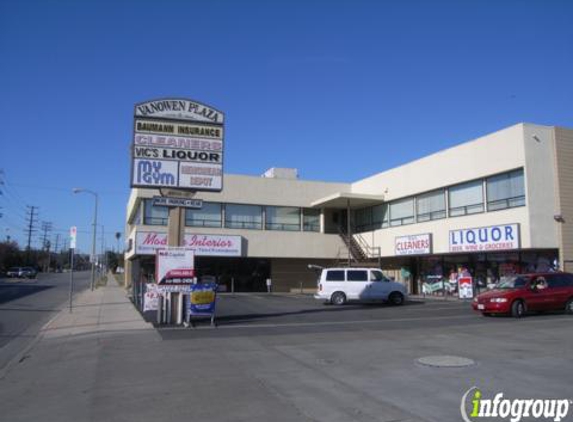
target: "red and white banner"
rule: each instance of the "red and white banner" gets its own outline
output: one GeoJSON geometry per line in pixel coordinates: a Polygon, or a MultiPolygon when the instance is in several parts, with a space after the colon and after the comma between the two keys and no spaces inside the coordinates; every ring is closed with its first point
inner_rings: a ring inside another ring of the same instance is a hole
{"type": "MultiPolygon", "coordinates": [[[[242,250],[242,236],[216,235],[190,234],[185,234],[184,239],[184,247],[191,249],[196,256],[218,256],[237,257],[241,256],[242,250]]],[[[135,240],[135,253],[138,255],[155,255],[157,250],[167,247],[167,234],[160,232],[137,232],[135,240]]]]}
{"type": "Polygon", "coordinates": [[[158,249],[156,253],[156,280],[158,285],[169,284],[186,284],[191,283],[192,279],[195,275],[194,264],[194,253],[190,248],[182,247],[170,247],[158,249]]]}

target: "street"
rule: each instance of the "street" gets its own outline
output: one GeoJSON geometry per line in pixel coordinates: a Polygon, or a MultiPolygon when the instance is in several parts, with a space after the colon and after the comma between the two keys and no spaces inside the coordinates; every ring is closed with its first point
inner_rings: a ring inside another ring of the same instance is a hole
{"type": "MultiPolygon", "coordinates": [[[[30,341],[36,337],[42,327],[62,309],[68,306],[70,273],[39,273],[37,279],[0,279],[0,369],[5,366],[8,361],[30,341]]],[[[89,287],[90,277],[90,272],[85,271],[74,273],[74,289],[78,294],[89,287]]]]}

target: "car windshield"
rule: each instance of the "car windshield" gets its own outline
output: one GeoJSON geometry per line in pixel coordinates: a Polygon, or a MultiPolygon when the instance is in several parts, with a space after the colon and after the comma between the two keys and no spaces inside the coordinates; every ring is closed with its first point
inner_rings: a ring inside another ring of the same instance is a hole
{"type": "Polygon", "coordinates": [[[503,277],[500,281],[496,286],[497,289],[501,289],[503,290],[510,289],[514,289],[524,287],[527,281],[526,279],[522,277],[513,276],[511,277],[503,277]]]}

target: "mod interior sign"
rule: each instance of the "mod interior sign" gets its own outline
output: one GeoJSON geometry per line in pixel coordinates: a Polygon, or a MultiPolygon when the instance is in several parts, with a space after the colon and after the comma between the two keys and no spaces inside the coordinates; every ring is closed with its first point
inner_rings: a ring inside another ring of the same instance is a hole
{"type": "Polygon", "coordinates": [[[169,247],[156,250],[156,279],[158,285],[179,284],[187,284],[191,282],[195,274],[194,265],[194,253],[192,249],[183,247],[169,247]]]}
{"type": "Polygon", "coordinates": [[[132,149],[132,164],[131,187],[173,188],[194,191],[221,191],[223,182],[223,140],[224,130],[223,126],[224,116],[220,111],[194,101],[182,99],[159,99],[135,105],[134,134],[132,149]]]}
{"type": "Polygon", "coordinates": [[[506,224],[486,227],[456,230],[449,231],[449,252],[488,251],[518,249],[520,237],[519,228],[519,224],[506,224]]]}
{"type": "MultiPolygon", "coordinates": [[[[219,235],[185,234],[184,241],[184,246],[193,250],[196,256],[216,256],[239,257],[242,253],[242,236],[219,235]]],[[[135,253],[138,255],[154,255],[158,249],[167,247],[167,234],[160,232],[137,232],[135,238],[135,253]]]]}

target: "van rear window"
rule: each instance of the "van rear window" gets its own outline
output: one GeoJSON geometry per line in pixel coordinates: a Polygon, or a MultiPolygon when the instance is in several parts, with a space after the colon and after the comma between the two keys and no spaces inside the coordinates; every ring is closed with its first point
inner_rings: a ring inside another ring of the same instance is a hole
{"type": "Polygon", "coordinates": [[[333,270],[331,271],[327,271],[326,280],[327,281],[344,281],[345,279],[343,270],[333,270]]]}

